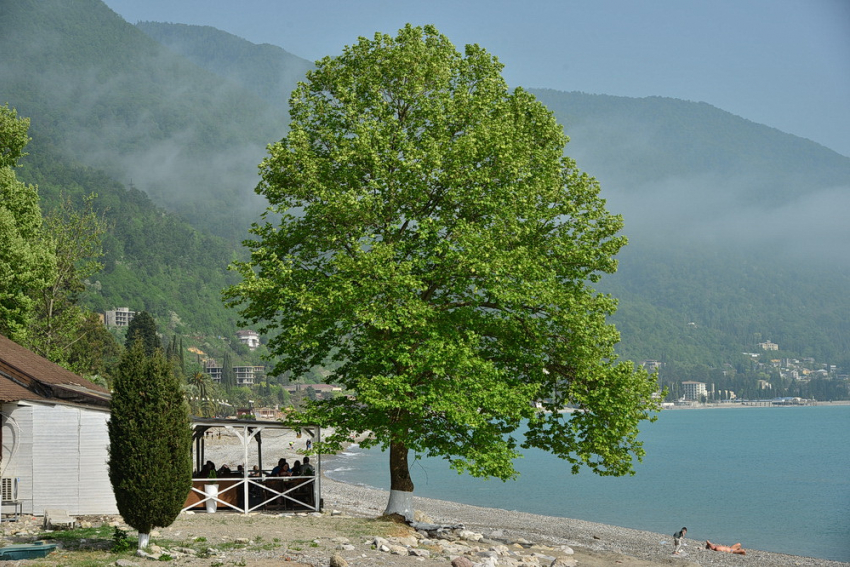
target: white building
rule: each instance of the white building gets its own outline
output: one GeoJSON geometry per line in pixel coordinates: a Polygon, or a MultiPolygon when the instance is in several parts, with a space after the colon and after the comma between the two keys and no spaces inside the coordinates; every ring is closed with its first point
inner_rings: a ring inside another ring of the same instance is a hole
{"type": "Polygon", "coordinates": [[[108,473],[108,428],[110,395],[107,390],[59,366],[0,335],[0,390],[2,458],[0,462],[0,487],[2,491],[2,512],[42,515],[46,509],[63,509],[70,515],[110,515],[118,512],[108,473]]]}
{"type": "Polygon", "coordinates": [[[259,336],[258,333],[252,330],[240,330],[235,333],[242,344],[246,344],[251,350],[255,350],[260,344],[259,336]]]}
{"type": "Polygon", "coordinates": [[[135,311],[130,311],[128,307],[120,307],[113,310],[109,310],[104,313],[104,320],[107,327],[123,327],[128,326],[130,322],[134,317],[136,313],[135,311]]]}
{"type": "Polygon", "coordinates": [[[684,381],[682,384],[684,396],[686,400],[693,401],[700,401],[703,397],[707,397],[707,391],[705,383],[693,381],[684,381]]]}

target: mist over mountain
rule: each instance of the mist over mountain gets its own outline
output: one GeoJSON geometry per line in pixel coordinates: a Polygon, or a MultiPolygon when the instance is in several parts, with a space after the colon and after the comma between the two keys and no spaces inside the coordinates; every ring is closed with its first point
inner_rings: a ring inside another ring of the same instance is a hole
{"type": "Polygon", "coordinates": [[[138,22],[136,27],[153,39],[197,65],[237,84],[260,97],[275,108],[287,109],[289,95],[299,81],[303,81],[308,70],[314,67],[313,63],[289,53],[282,48],[268,44],[258,45],[236,36],[211,27],[152,22],[138,22]]]}
{"type": "Polygon", "coordinates": [[[248,224],[265,205],[252,193],[257,181],[256,166],[264,155],[266,144],[283,136],[288,122],[285,104],[271,106],[258,96],[179,56],[119,17],[99,0],[27,0],[4,3],[0,24],[0,50],[4,55],[0,73],[0,99],[14,105],[21,115],[32,117],[31,136],[47,140],[66,157],[107,171],[121,182],[134,184],[161,205],[218,234],[238,242],[248,224]]]}
{"type": "MultiPolygon", "coordinates": [[[[621,252],[619,273],[603,279],[599,289],[621,298],[615,321],[622,334],[621,353],[635,360],[662,359],[714,366],[732,362],[763,339],[778,342],[785,353],[850,367],[850,225],[844,218],[850,207],[850,159],[812,142],[736,116],[707,104],[658,97],[636,98],[536,89],[532,92],[553,111],[571,139],[566,150],[580,168],[599,179],[610,210],[623,215],[630,244],[621,252]]],[[[32,119],[32,154],[42,148],[90,167],[101,168],[116,180],[145,191],[156,204],[187,219],[199,234],[212,233],[233,242],[247,237],[247,228],[265,205],[253,192],[265,146],[286,134],[288,94],[312,64],[275,46],[254,44],[215,28],[150,22],[129,25],[98,0],[2,2],[0,18],[0,99],[32,119]]],[[[157,309],[180,300],[178,291],[158,295],[157,309]]]]}
{"type": "Polygon", "coordinates": [[[843,211],[850,210],[850,159],[815,143],[733,115],[710,105],[657,97],[641,99],[540,90],[531,91],[555,113],[571,139],[566,151],[583,169],[599,179],[611,210],[625,215],[628,233],[634,240],[687,244],[773,254],[780,258],[809,262],[820,259],[827,265],[838,263],[850,268],[850,254],[843,250],[850,239],[850,228],[843,218],[843,211]]]}

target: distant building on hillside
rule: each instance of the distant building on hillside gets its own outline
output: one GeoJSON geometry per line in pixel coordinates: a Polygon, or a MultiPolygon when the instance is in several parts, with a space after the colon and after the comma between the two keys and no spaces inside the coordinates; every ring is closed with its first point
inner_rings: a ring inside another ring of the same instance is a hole
{"type": "Polygon", "coordinates": [[[205,360],[203,364],[204,372],[209,375],[212,380],[217,383],[220,383],[222,379],[222,366],[214,359],[210,358],[205,360]]]}
{"type": "Polygon", "coordinates": [[[257,379],[261,378],[264,372],[265,368],[264,366],[234,366],[233,369],[235,376],[237,386],[250,386],[254,384],[257,379]]]}
{"type": "Polygon", "coordinates": [[[646,360],[642,362],[642,365],[650,374],[660,369],[662,365],[661,361],[653,360],[646,360]]]}
{"type": "Polygon", "coordinates": [[[779,345],[770,341],[765,341],[767,342],[758,343],[758,346],[764,350],[771,351],[775,351],[779,350],[779,345]]]}
{"type": "Polygon", "coordinates": [[[318,398],[325,399],[331,399],[335,394],[344,391],[340,386],[328,384],[291,384],[283,387],[291,394],[292,394],[298,391],[305,391],[309,388],[315,392],[318,398]]]}
{"type": "Polygon", "coordinates": [[[260,344],[259,336],[257,332],[252,330],[240,330],[235,333],[242,344],[246,344],[251,350],[255,350],[260,344]]]}
{"type": "Polygon", "coordinates": [[[109,310],[105,311],[104,316],[105,323],[107,327],[124,327],[129,325],[136,313],[135,311],[130,311],[128,307],[120,307],[113,310],[109,310]]]}
{"type": "Polygon", "coordinates": [[[687,401],[700,401],[703,397],[707,397],[707,391],[705,383],[693,381],[684,381],[682,384],[684,396],[687,401]]]}

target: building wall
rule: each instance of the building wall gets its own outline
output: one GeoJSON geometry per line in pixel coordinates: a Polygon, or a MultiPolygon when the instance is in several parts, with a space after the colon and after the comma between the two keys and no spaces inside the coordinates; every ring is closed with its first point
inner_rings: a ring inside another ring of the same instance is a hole
{"type": "Polygon", "coordinates": [[[62,509],[72,515],[91,514],[117,514],[117,507],[108,474],[108,411],[72,406],[21,402],[16,404],[4,404],[3,447],[4,476],[19,477],[19,498],[23,501],[23,513],[41,515],[48,508],[62,509]],[[14,440],[9,437],[13,431],[18,438],[14,440]]]}
{"type": "Polygon", "coordinates": [[[135,316],[135,311],[130,311],[129,308],[123,307],[125,308],[118,308],[114,310],[107,310],[105,313],[105,322],[107,326],[128,326],[130,322],[135,316]]]}

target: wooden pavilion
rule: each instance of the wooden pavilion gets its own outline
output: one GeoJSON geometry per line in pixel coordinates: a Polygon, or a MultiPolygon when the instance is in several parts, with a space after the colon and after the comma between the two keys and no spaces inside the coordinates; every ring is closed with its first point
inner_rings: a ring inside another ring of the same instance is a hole
{"type": "Polygon", "coordinates": [[[195,471],[201,471],[205,462],[205,442],[208,431],[221,427],[240,441],[242,452],[242,470],[227,477],[213,478],[193,477],[193,484],[184,506],[183,511],[201,508],[211,512],[220,507],[245,514],[258,510],[322,511],[321,488],[321,455],[316,455],[313,473],[299,476],[271,476],[271,471],[263,469],[262,441],[264,432],[294,431],[300,436],[307,435],[315,444],[321,440],[321,427],[313,425],[288,426],[277,421],[219,419],[194,417],[192,422],[195,471]],[[257,471],[249,461],[251,443],[256,443],[257,471]]]}

